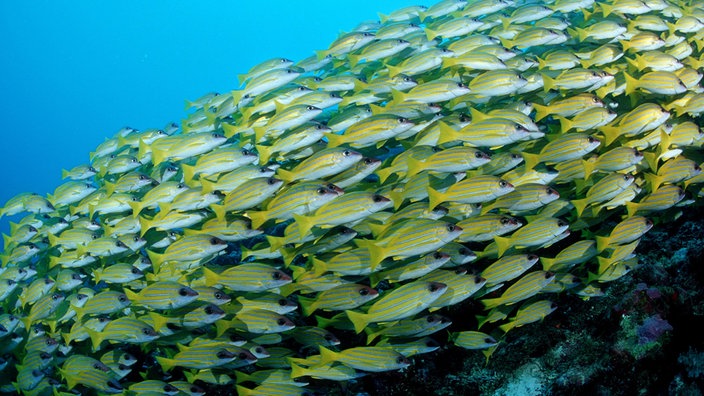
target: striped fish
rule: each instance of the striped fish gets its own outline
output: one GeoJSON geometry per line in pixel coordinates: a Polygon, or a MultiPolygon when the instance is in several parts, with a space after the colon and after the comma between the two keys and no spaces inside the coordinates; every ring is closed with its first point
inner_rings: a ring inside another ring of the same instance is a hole
{"type": "Polygon", "coordinates": [[[391,291],[380,298],[376,303],[372,304],[366,313],[361,313],[350,310],[345,311],[348,317],[353,324],[356,332],[360,333],[368,324],[373,323],[390,321],[402,319],[412,316],[427,308],[444,293],[447,291],[447,285],[437,282],[415,281],[401,286],[391,291]]]}
{"type": "Polygon", "coordinates": [[[653,222],[649,219],[642,216],[629,216],[614,227],[609,235],[605,237],[596,236],[596,243],[597,251],[601,252],[608,247],[614,245],[621,245],[630,243],[638,239],[652,228],[653,222]]]}
{"type": "Polygon", "coordinates": [[[634,177],[630,174],[612,173],[597,181],[587,192],[585,198],[571,201],[578,215],[581,215],[586,207],[598,203],[610,200],[623,191],[635,181],[634,177]]]}
{"type": "Polygon", "coordinates": [[[316,181],[310,181],[295,184],[284,190],[270,201],[267,205],[266,210],[260,211],[248,211],[247,215],[252,221],[252,228],[258,228],[270,219],[285,220],[292,218],[294,214],[304,214],[315,210],[342,194],[342,190],[333,185],[316,181]]]}
{"type": "Polygon", "coordinates": [[[542,289],[554,280],[555,276],[553,273],[541,271],[534,271],[525,275],[508,288],[504,292],[500,297],[496,298],[481,300],[487,309],[491,309],[500,305],[510,305],[536,295],[542,289]]]}
{"type": "Polygon", "coordinates": [[[133,304],[143,306],[152,309],[173,309],[182,307],[192,302],[198,297],[198,293],[189,287],[180,284],[176,282],[166,281],[159,281],[148,286],[136,293],[127,288],[123,289],[128,298],[133,304]]]}
{"type": "Polygon", "coordinates": [[[363,148],[391,138],[413,127],[414,123],[405,118],[390,114],[381,114],[368,117],[361,120],[348,127],[343,135],[328,133],[324,136],[328,139],[328,147],[336,147],[345,144],[347,144],[354,148],[363,148]]]}
{"type": "Polygon", "coordinates": [[[452,202],[465,203],[469,204],[486,202],[509,193],[514,190],[513,185],[502,179],[495,176],[487,175],[482,175],[469,178],[453,185],[443,192],[438,191],[428,186],[429,208],[431,210],[444,202],[452,202]]]}
{"type": "Polygon", "coordinates": [[[498,256],[501,257],[505,252],[511,248],[519,249],[529,247],[540,246],[549,242],[554,238],[562,234],[568,230],[569,224],[560,219],[549,217],[542,217],[530,222],[522,228],[520,228],[509,237],[502,237],[498,236],[494,237],[498,250],[498,256]]]}
{"type": "Polygon", "coordinates": [[[336,174],[349,168],[362,159],[362,154],[350,149],[342,147],[330,147],[317,152],[301,162],[292,170],[278,169],[277,174],[279,178],[287,182],[298,180],[312,180],[336,174]]]}
{"type": "Polygon", "coordinates": [[[366,247],[369,251],[371,269],[374,270],[386,257],[404,258],[434,251],[459,236],[462,232],[461,228],[453,224],[435,220],[425,219],[409,219],[399,228],[380,239],[375,241],[358,239],[354,242],[361,248],[366,247]]]}
{"type": "Polygon", "coordinates": [[[506,333],[512,329],[518,327],[531,323],[543,320],[548,315],[558,308],[556,304],[548,300],[541,300],[523,306],[517,311],[514,317],[510,318],[508,323],[499,326],[500,329],[506,333]]]}
{"type": "Polygon", "coordinates": [[[303,315],[309,316],[319,309],[331,311],[337,311],[353,309],[361,305],[378,297],[379,293],[375,290],[367,286],[349,283],[321,292],[314,298],[306,298],[299,295],[298,300],[302,309],[303,315]]]}
{"type": "Polygon", "coordinates": [[[488,287],[512,280],[521,275],[533,266],[538,261],[539,257],[532,254],[522,254],[520,255],[512,255],[503,257],[491,264],[480,273],[480,276],[486,279],[487,288],[488,287]]]}
{"type": "Polygon", "coordinates": [[[206,267],[203,268],[206,286],[220,285],[234,291],[243,291],[260,292],[279,287],[289,283],[292,281],[291,277],[283,272],[269,265],[256,263],[246,263],[231,267],[219,274],[216,273],[206,267]]]}
{"type": "Polygon", "coordinates": [[[320,345],[320,364],[325,364],[333,362],[339,362],[358,370],[374,372],[380,372],[401,369],[410,365],[410,361],[390,347],[361,347],[349,348],[339,352],[332,351],[320,345]]]}

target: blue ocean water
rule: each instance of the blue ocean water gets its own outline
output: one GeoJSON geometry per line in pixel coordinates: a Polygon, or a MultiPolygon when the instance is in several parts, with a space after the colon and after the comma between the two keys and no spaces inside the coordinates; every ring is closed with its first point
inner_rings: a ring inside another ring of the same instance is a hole
{"type": "MultiPolygon", "coordinates": [[[[387,0],[382,2],[370,0],[296,2],[275,0],[265,1],[129,1],[63,1],[0,2],[0,51],[4,59],[0,64],[0,168],[3,176],[0,186],[0,206],[20,192],[51,193],[61,182],[61,171],[88,162],[88,153],[123,126],[128,125],[138,129],[159,128],[172,121],[179,122],[185,114],[183,100],[196,98],[211,91],[224,92],[237,88],[237,76],[263,60],[281,56],[297,61],[311,55],[315,49],[326,49],[340,32],[352,29],[361,21],[378,19],[377,12],[387,12],[417,3],[413,0],[387,0]]],[[[0,232],[9,233],[9,220],[18,221],[24,214],[0,219],[0,232]]]]}

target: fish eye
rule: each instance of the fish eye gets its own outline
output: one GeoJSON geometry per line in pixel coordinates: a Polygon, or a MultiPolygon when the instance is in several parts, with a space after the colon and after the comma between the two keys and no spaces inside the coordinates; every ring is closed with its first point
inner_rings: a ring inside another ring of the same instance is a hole
{"type": "Polygon", "coordinates": [[[439,289],[437,284],[433,283],[431,283],[428,287],[428,289],[430,292],[434,292],[438,290],[439,289]]]}
{"type": "Polygon", "coordinates": [[[223,293],[219,291],[216,291],[214,294],[215,299],[219,300],[221,299],[225,299],[225,297],[223,293]]]}
{"type": "Polygon", "coordinates": [[[474,153],[476,158],[481,158],[485,157],[485,153],[481,152],[482,151],[478,151],[474,153]]]}
{"type": "Polygon", "coordinates": [[[282,326],[286,324],[286,320],[284,318],[280,318],[277,320],[277,324],[280,326],[282,326]]]}
{"type": "Polygon", "coordinates": [[[591,136],[590,135],[587,139],[589,143],[595,143],[599,141],[595,138],[591,136]]]}
{"type": "Polygon", "coordinates": [[[286,69],[286,73],[289,74],[291,74],[295,72],[291,69],[286,69]]]}
{"type": "Polygon", "coordinates": [[[402,124],[404,123],[408,123],[409,121],[408,119],[403,117],[399,117],[397,121],[398,121],[398,123],[402,124]]]}
{"type": "Polygon", "coordinates": [[[118,247],[125,248],[126,246],[123,242],[118,240],[115,244],[117,248],[118,247]]]}
{"type": "Polygon", "coordinates": [[[238,355],[238,358],[244,360],[248,358],[248,355],[246,353],[242,352],[241,351],[238,355]]]}
{"type": "Polygon", "coordinates": [[[471,250],[464,247],[458,250],[460,251],[458,251],[461,255],[465,255],[465,256],[473,254],[471,250]]]}
{"type": "Polygon", "coordinates": [[[326,334],[325,333],[324,338],[327,341],[331,341],[333,340],[333,336],[330,334],[326,334]]]}
{"type": "Polygon", "coordinates": [[[631,175],[630,174],[626,174],[623,176],[623,180],[625,181],[629,181],[631,177],[631,175]]]}
{"type": "Polygon", "coordinates": [[[511,221],[510,219],[506,217],[502,217],[500,220],[500,223],[503,225],[507,225],[511,223],[511,221]]]}
{"type": "Polygon", "coordinates": [[[405,358],[403,356],[399,356],[396,360],[397,363],[400,364],[404,363],[405,362],[405,358]]]}
{"type": "Polygon", "coordinates": [[[351,155],[351,151],[349,150],[344,150],[342,154],[345,156],[349,156],[351,155]]]}
{"type": "Polygon", "coordinates": [[[369,165],[373,163],[374,163],[374,159],[370,158],[365,158],[363,162],[367,165],[369,165]]]}
{"type": "Polygon", "coordinates": [[[179,295],[184,297],[188,295],[189,294],[187,290],[184,288],[180,288],[178,292],[179,295]]]}
{"type": "Polygon", "coordinates": [[[122,294],[118,297],[118,301],[120,302],[124,302],[129,301],[127,298],[127,296],[123,294],[122,294]]]}
{"type": "Polygon", "coordinates": [[[272,273],[272,278],[275,280],[280,280],[282,278],[282,274],[278,271],[276,271],[272,273]]]}
{"type": "Polygon", "coordinates": [[[210,244],[213,245],[217,245],[219,242],[220,241],[216,238],[214,237],[210,239],[210,244]]]}
{"type": "Polygon", "coordinates": [[[321,187],[316,190],[316,191],[319,195],[323,195],[325,194],[327,190],[325,188],[321,187]]]}
{"type": "Polygon", "coordinates": [[[310,106],[308,106],[305,108],[309,111],[313,111],[316,110],[316,107],[312,106],[308,105],[310,106]]]}
{"type": "Polygon", "coordinates": [[[413,82],[413,79],[409,77],[404,77],[403,80],[405,82],[413,82]]]}
{"type": "Polygon", "coordinates": [[[373,197],[373,201],[376,203],[383,202],[387,199],[386,198],[380,195],[375,194],[373,197]]]}
{"type": "Polygon", "coordinates": [[[559,219],[558,219],[556,223],[559,227],[567,226],[569,224],[563,220],[559,219]]]}
{"type": "Polygon", "coordinates": [[[500,180],[499,182],[499,186],[502,188],[504,188],[508,187],[508,182],[507,182],[504,180],[500,180]]]}
{"type": "Polygon", "coordinates": [[[434,252],[432,257],[437,260],[441,259],[442,257],[443,259],[443,254],[440,252],[434,252]]]}
{"type": "Polygon", "coordinates": [[[52,356],[46,352],[42,351],[39,355],[42,360],[46,360],[51,358],[52,356]]]}
{"type": "Polygon", "coordinates": [[[62,298],[62,295],[60,294],[54,294],[53,296],[52,294],[52,299],[54,300],[58,300],[62,298]]]}
{"type": "Polygon", "coordinates": [[[266,173],[270,170],[269,169],[265,167],[262,167],[259,169],[260,173],[266,173]]]}
{"type": "Polygon", "coordinates": [[[93,368],[98,370],[102,370],[102,368],[100,364],[96,363],[94,363],[93,366],[93,368]]]}
{"type": "Polygon", "coordinates": [[[209,315],[213,314],[213,310],[212,306],[206,306],[204,310],[207,315],[209,315]]]}
{"type": "Polygon", "coordinates": [[[365,288],[363,288],[358,291],[358,292],[360,295],[365,296],[369,295],[369,290],[365,288]]]}
{"type": "Polygon", "coordinates": [[[286,306],[288,305],[288,301],[285,299],[279,299],[278,302],[279,306],[286,306]]]}
{"type": "Polygon", "coordinates": [[[455,225],[452,224],[448,224],[447,227],[446,227],[449,232],[454,232],[456,228],[455,225]]]}

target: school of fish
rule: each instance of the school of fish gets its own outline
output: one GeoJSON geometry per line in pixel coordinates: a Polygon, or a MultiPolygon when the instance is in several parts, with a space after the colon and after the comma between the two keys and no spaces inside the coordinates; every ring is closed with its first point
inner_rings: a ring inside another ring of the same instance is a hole
{"type": "Polygon", "coordinates": [[[0,391],[34,395],[97,393],[204,395],[213,385],[244,395],[302,395],[319,386],[319,379],[341,381],[408,366],[415,355],[431,352],[446,343],[491,354],[508,331],[540,320],[554,311],[557,292],[586,298],[601,296],[604,284],[624,276],[638,263],[637,244],[654,223],[675,219],[686,205],[699,204],[701,183],[704,44],[704,4],[692,0],[560,0],[541,2],[514,0],[443,0],[431,6],[406,7],[360,25],[314,55],[297,62],[282,58],[265,61],[239,76],[240,88],[224,94],[208,94],[186,105],[191,109],[182,124],[141,131],[126,127],[95,149],[88,163],[63,172],[67,181],[48,196],[25,193],[8,200],[0,215],[27,214],[5,235],[0,276],[0,391]],[[485,308],[473,327],[443,332],[452,322],[442,308],[476,300],[485,308]]]}

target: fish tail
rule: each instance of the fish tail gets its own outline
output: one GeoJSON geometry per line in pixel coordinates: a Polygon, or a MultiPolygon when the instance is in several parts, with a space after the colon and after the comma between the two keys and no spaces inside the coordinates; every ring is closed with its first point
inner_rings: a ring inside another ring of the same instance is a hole
{"type": "Polygon", "coordinates": [[[273,147],[269,146],[259,145],[255,145],[256,149],[259,154],[259,165],[263,165],[267,163],[274,152],[273,147]]]}
{"type": "Polygon", "coordinates": [[[542,78],[544,83],[543,88],[544,88],[544,92],[547,93],[552,89],[555,87],[555,80],[551,78],[544,73],[541,73],[542,78]]]}
{"type": "Polygon", "coordinates": [[[565,133],[570,130],[573,126],[573,122],[570,120],[564,117],[560,116],[555,116],[556,119],[559,120],[561,128],[561,133],[565,133]]]}
{"type": "Polygon", "coordinates": [[[314,217],[306,216],[298,214],[293,214],[294,219],[298,225],[299,237],[302,240],[308,233],[312,228],[314,226],[314,222],[315,218],[314,217]]]}
{"type": "Polygon", "coordinates": [[[269,243],[271,251],[272,250],[277,250],[281,248],[284,244],[285,240],[284,237],[278,237],[270,235],[265,235],[266,238],[269,243]]]}
{"type": "Polygon", "coordinates": [[[407,160],[407,173],[405,177],[410,178],[419,173],[424,170],[423,169],[423,162],[417,159],[410,157],[407,160]]]}
{"type": "Polygon", "coordinates": [[[644,175],[645,181],[651,185],[651,192],[655,192],[662,183],[663,179],[663,177],[655,174],[649,173],[644,173],[644,175]]]}
{"type": "Polygon", "coordinates": [[[533,102],[533,106],[536,112],[535,120],[536,122],[546,117],[550,114],[549,111],[549,107],[547,106],[542,105],[534,103],[533,102]]]}
{"type": "Polygon", "coordinates": [[[529,171],[535,168],[535,166],[539,164],[540,162],[540,155],[531,153],[530,153],[525,152],[521,153],[524,159],[525,163],[525,172],[529,171]]]}
{"type": "Polygon", "coordinates": [[[607,237],[600,236],[596,236],[595,239],[596,239],[596,243],[597,251],[600,252],[604,250],[609,245],[610,239],[607,237]]]}
{"type": "Polygon", "coordinates": [[[626,83],[625,92],[626,95],[630,95],[634,93],[638,86],[638,80],[629,75],[628,73],[624,71],[625,83],[626,83]]]}
{"type": "Polygon", "coordinates": [[[438,33],[436,31],[426,27],[424,30],[425,30],[427,40],[430,41],[431,41],[438,36],[438,33]]]}
{"type": "Polygon", "coordinates": [[[151,250],[147,250],[147,254],[149,258],[152,263],[152,267],[155,269],[159,268],[161,265],[165,260],[164,254],[160,254],[152,251],[151,250]]]}
{"type": "Polygon", "coordinates": [[[504,302],[502,298],[493,298],[491,299],[485,299],[480,301],[484,304],[484,305],[486,309],[491,309],[500,305],[504,302]]]}
{"type": "Polygon", "coordinates": [[[385,168],[379,169],[375,172],[379,178],[381,183],[385,183],[383,182],[393,173],[393,169],[389,167],[385,168]]]}
{"type": "Polygon", "coordinates": [[[554,265],[556,260],[553,258],[554,259],[544,257],[540,257],[540,260],[542,264],[543,271],[549,271],[550,268],[554,265]]]}
{"type": "Polygon", "coordinates": [[[428,207],[430,211],[431,211],[439,205],[446,201],[445,196],[444,194],[436,190],[429,186],[427,188],[429,200],[429,205],[428,207]]]}
{"type": "Polygon", "coordinates": [[[132,215],[134,219],[138,218],[141,211],[143,209],[142,202],[139,202],[129,201],[128,204],[132,210],[132,215]]]}
{"type": "Polygon", "coordinates": [[[377,267],[387,256],[384,248],[380,246],[375,244],[373,242],[366,245],[370,255],[370,266],[372,271],[376,270],[377,267]]]}
{"type": "Polygon", "coordinates": [[[308,375],[307,369],[304,368],[294,363],[290,363],[291,369],[291,375],[290,373],[291,378],[296,378],[308,375]]]}
{"type": "Polygon", "coordinates": [[[599,130],[603,133],[604,137],[604,143],[605,147],[607,147],[620,136],[621,132],[620,128],[613,126],[602,126],[599,130]]]}
{"type": "Polygon", "coordinates": [[[337,147],[345,143],[345,139],[344,135],[340,135],[333,133],[325,133],[324,135],[328,142],[328,147],[337,147]]]}
{"type": "Polygon", "coordinates": [[[278,249],[280,252],[284,261],[284,265],[287,269],[296,257],[298,255],[297,250],[293,249],[283,248],[283,247],[278,249]]]}
{"type": "Polygon", "coordinates": [[[599,3],[600,8],[604,17],[606,17],[612,13],[613,11],[613,6],[608,4],[603,3],[599,3]]]}
{"type": "Polygon", "coordinates": [[[598,270],[599,274],[603,273],[614,263],[612,259],[599,256],[598,255],[597,260],[599,265],[598,270]]]}
{"type": "Polygon", "coordinates": [[[496,243],[498,251],[498,257],[502,257],[504,253],[512,247],[511,242],[511,238],[502,237],[498,236],[494,236],[494,239],[496,243]]]}
{"type": "Polygon", "coordinates": [[[209,287],[215,285],[219,283],[219,275],[211,270],[205,267],[203,267],[203,269],[205,277],[205,282],[207,287],[209,287]]]}
{"type": "Polygon", "coordinates": [[[316,300],[312,298],[307,298],[302,296],[298,296],[298,301],[301,308],[304,316],[309,316],[314,313],[317,309],[317,304],[315,304],[316,300]]]}
{"type": "Polygon", "coordinates": [[[402,68],[398,66],[386,65],[389,71],[389,77],[392,78],[400,74],[402,74],[402,68]]]}
{"type": "Polygon", "coordinates": [[[314,273],[317,277],[323,274],[328,271],[328,269],[327,264],[323,261],[319,259],[313,257],[312,262],[314,273]]]}
{"type": "Polygon", "coordinates": [[[87,327],[85,329],[91,339],[91,340],[93,351],[98,351],[100,346],[104,338],[103,337],[103,333],[99,332],[96,331],[87,327]]]}
{"type": "Polygon", "coordinates": [[[294,181],[296,176],[293,172],[285,170],[285,169],[280,168],[277,170],[277,174],[280,179],[288,183],[294,181]]]}
{"type": "Polygon", "coordinates": [[[403,103],[406,99],[407,95],[402,92],[392,88],[391,90],[392,96],[392,102],[395,103],[399,104],[403,103]]]}
{"type": "Polygon", "coordinates": [[[594,173],[595,169],[595,165],[596,165],[594,161],[590,161],[582,160],[582,163],[584,171],[584,180],[588,180],[590,176],[594,173]]]}
{"type": "Polygon", "coordinates": [[[438,141],[438,145],[458,140],[462,140],[462,134],[457,131],[453,128],[444,122],[440,121],[438,125],[440,130],[438,141]]]}
{"type": "Polygon", "coordinates": [[[183,173],[184,182],[188,185],[191,183],[195,175],[195,166],[182,163],[181,166],[183,173]]]}
{"type": "Polygon", "coordinates": [[[506,333],[509,331],[515,326],[515,322],[513,321],[512,321],[505,324],[499,326],[500,329],[505,333],[506,333]]]}
{"type": "Polygon", "coordinates": [[[251,227],[252,229],[256,229],[262,226],[268,220],[269,220],[268,216],[269,212],[267,211],[255,211],[253,212],[247,212],[247,214],[252,221],[251,227]]]}
{"type": "Polygon", "coordinates": [[[586,199],[572,200],[571,202],[574,206],[577,213],[578,217],[581,217],[582,214],[588,204],[588,200],[585,198],[586,199]]]}
{"type": "Polygon", "coordinates": [[[155,312],[148,312],[149,316],[152,320],[153,324],[153,327],[156,332],[160,332],[160,330],[166,326],[168,322],[168,319],[162,315],[159,314],[155,312]]]}
{"type": "Polygon", "coordinates": [[[230,328],[231,328],[231,321],[225,320],[219,320],[215,322],[216,330],[216,337],[220,337],[221,336],[230,328]]]}
{"type": "Polygon", "coordinates": [[[631,202],[627,202],[626,205],[628,216],[633,216],[638,210],[638,203],[631,202]]]}
{"type": "Polygon", "coordinates": [[[345,311],[350,321],[353,323],[356,333],[360,334],[362,332],[369,322],[368,321],[368,314],[361,313],[350,310],[345,311]]]}
{"type": "Polygon", "coordinates": [[[537,58],[538,62],[538,69],[541,70],[547,67],[547,62],[539,57],[537,58]]]}
{"type": "Polygon", "coordinates": [[[156,357],[157,362],[161,365],[162,369],[164,372],[169,371],[175,366],[175,360],[173,359],[168,358],[159,356],[156,357]]]}
{"type": "Polygon", "coordinates": [[[225,205],[214,204],[210,206],[212,207],[211,208],[215,214],[217,219],[221,222],[225,221],[227,211],[225,205]]]}

